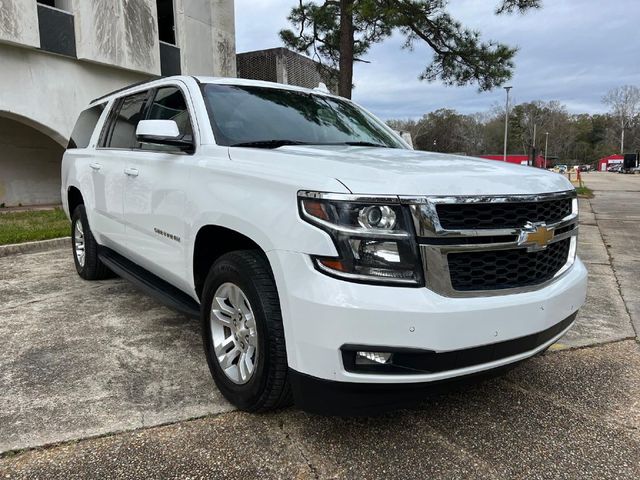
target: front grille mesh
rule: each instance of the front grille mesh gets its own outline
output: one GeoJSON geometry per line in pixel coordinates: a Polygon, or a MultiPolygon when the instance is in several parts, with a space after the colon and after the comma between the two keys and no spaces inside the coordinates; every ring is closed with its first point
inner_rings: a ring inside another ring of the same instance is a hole
{"type": "Polygon", "coordinates": [[[551,279],[568,261],[571,239],[568,238],[552,244],[543,250],[535,252],[529,252],[525,249],[478,251],[447,254],[452,288],[459,291],[494,290],[532,286],[543,283],[551,279]]]}
{"type": "Polygon", "coordinates": [[[550,224],[561,220],[572,213],[572,202],[571,198],[534,202],[504,203],[440,204],[436,207],[441,226],[445,229],[453,230],[474,229],[521,228],[528,222],[543,222],[550,224]]]}

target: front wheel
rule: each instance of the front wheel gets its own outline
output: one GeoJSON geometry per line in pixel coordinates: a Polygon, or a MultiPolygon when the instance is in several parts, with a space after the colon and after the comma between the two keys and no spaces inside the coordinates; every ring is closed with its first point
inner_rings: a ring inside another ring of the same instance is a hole
{"type": "Polygon", "coordinates": [[[89,227],[84,205],[79,205],[74,211],[72,216],[71,231],[72,244],[74,263],[78,274],[86,280],[97,280],[107,278],[111,275],[110,271],[101,261],[98,256],[98,245],[89,227]]]}
{"type": "Polygon", "coordinates": [[[202,297],[202,332],[206,357],[214,381],[225,398],[242,410],[254,412],[266,411],[289,405],[292,398],[287,376],[288,368],[284,332],[277,290],[269,264],[261,252],[250,250],[229,252],[219,258],[212,267],[206,280],[202,297]]]}

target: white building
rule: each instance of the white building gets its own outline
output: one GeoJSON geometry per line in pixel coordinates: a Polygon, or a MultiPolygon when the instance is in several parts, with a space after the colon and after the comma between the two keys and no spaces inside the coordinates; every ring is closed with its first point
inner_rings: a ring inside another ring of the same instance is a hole
{"type": "Polygon", "coordinates": [[[78,115],[92,99],[123,86],[161,75],[184,74],[226,76],[235,76],[234,0],[0,0],[0,206],[60,203],[60,160],[78,115]]]}

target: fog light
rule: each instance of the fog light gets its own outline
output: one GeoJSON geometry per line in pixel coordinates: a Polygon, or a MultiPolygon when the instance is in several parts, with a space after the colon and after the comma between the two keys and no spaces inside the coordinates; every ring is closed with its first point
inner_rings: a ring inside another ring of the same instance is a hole
{"type": "Polygon", "coordinates": [[[355,364],[358,365],[387,364],[391,364],[392,353],[388,352],[372,352],[358,351],[357,353],[356,351],[355,364]]]}

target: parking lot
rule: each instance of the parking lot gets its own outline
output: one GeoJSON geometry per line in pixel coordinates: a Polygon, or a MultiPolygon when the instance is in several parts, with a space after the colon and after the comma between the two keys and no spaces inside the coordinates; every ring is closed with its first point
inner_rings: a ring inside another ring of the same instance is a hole
{"type": "Polygon", "coordinates": [[[640,176],[592,173],[583,176],[596,197],[581,201],[580,255],[591,273],[588,300],[574,329],[547,353],[521,365],[503,377],[429,396],[420,407],[373,418],[346,419],[309,416],[293,408],[268,415],[251,415],[234,411],[212,385],[202,350],[198,322],[171,312],[118,278],[89,284],[75,274],[69,248],[0,258],[0,475],[9,478],[135,477],[278,478],[477,478],[640,478],[640,348],[636,335],[640,328],[640,176]]]}

